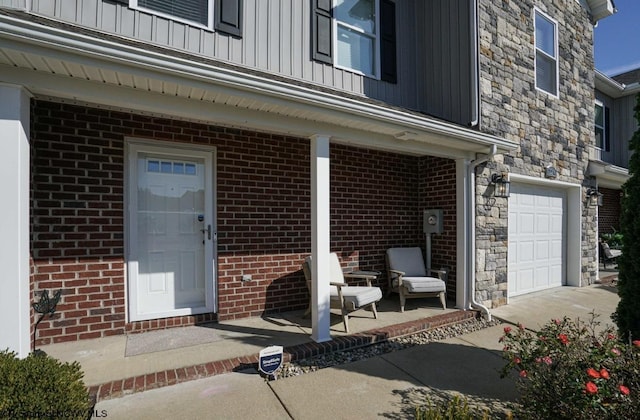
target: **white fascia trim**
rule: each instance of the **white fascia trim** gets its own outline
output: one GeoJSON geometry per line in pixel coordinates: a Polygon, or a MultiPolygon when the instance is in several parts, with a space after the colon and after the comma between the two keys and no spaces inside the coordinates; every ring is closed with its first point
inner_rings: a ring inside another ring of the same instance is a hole
{"type": "Polygon", "coordinates": [[[588,11],[591,16],[592,20],[592,24],[596,25],[598,21],[602,19],[612,15],[617,12],[612,0],[576,0],[584,9],[588,11]]]}
{"type": "Polygon", "coordinates": [[[595,72],[595,88],[614,98],[618,98],[629,95],[632,95],[640,92],[640,82],[637,82],[627,85],[618,82],[596,69],[595,72]]]}
{"type": "Polygon", "coordinates": [[[630,176],[628,169],[614,165],[601,161],[589,161],[588,171],[589,175],[596,177],[596,180],[599,187],[615,189],[621,189],[622,185],[627,182],[630,176]]]}
{"type": "Polygon", "coordinates": [[[483,145],[496,145],[503,150],[512,150],[518,147],[515,143],[499,137],[464,128],[454,124],[440,121],[397,110],[393,110],[378,105],[367,103],[344,97],[225,68],[212,68],[204,64],[180,58],[169,56],[135,47],[118,44],[110,41],[41,25],[7,16],[0,15],[0,36],[34,44],[44,44],[53,49],[71,51],[79,56],[98,57],[114,62],[147,69],[151,68],[157,71],[190,79],[204,79],[209,83],[231,87],[241,91],[248,91],[261,93],[266,96],[285,98],[290,101],[311,104],[334,112],[347,113],[363,116],[391,125],[406,127],[425,132],[425,134],[436,134],[472,142],[483,145]]]}

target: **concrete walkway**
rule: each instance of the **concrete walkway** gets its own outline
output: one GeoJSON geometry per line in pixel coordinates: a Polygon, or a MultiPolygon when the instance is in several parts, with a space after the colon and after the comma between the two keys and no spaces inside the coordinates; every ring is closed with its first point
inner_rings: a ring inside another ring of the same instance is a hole
{"type": "MultiPolygon", "coordinates": [[[[382,417],[401,419],[413,416],[415,406],[453,393],[464,394],[472,404],[488,407],[493,416],[504,411],[505,405],[517,398],[512,379],[500,379],[498,371],[502,367],[501,346],[498,341],[503,332],[502,325],[443,341],[419,346],[291,378],[267,382],[252,370],[221,375],[102,401],[97,404],[94,418],[105,417],[110,419],[131,418],[145,419],[180,418],[197,419],[202,418],[231,419],[251,418],[272,419],[324,419],[328,418],[355,419],[382,417]]],[[[492,311],[495,316],[513,323],[521,322],[527,327],[536,328],[549,320],[565,317],[586,319],[592,310],[600,315],[600,322],[612,324],[609,317],[619,301],[614,287],[601,284],[582,288],[563,287],[512,299],[509,305],[492,311]]]]}

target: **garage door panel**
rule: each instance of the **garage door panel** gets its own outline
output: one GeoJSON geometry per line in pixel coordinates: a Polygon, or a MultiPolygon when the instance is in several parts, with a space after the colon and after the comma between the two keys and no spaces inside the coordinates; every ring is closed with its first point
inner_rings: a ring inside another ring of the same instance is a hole
{"type": "Polygon", "coordinates": [[[523,287],[529,289],[533,288],[534,284],[534,272],[533,268],[528,268],[530,269],[524,269],[519,272],[517,278],[518,283],[516,284],[520,284],[523,287]]]}
{"type": "Polygon", "coordinates": [[[562,240],[556,240],[551,242],[551,251],[550,258],[558,260],[561,260],[563,257],[564,251],[563,253],[564,248],[562,240]]]}
{"type": "Polygon", "coordinates": [[[523,263],[532,262],[534,261],[534,241],[527,241],[525,242],[520,242],[518,247],[519,251],[517,256],[519,261],[523,263]]]}
{"type": "Polygon", "coordinates": [[[535,207],[535,197],[527,195],[522,196],[518,197],[518,204],[524,207],[525,206],[535,207]]]}
{"type": "Polygon", "coordinates": [[[538,267],[535,271],[534,288],[539,289],[546,288],[547,286],[548,280],[550,276],[550,267],[538,267]]]}
{"type": "Polygon", "coordinates": [[[562,190],[532,185],[513,183],[509,203],[509,232],[508,285],[509,295],[513,296],[562,285],[564,281],[566,270],[564,262],[566,243],[566,193],[562,190]]]}
{"type": "Polygon", "coordinates": [[[535,214],[531,213],[521,213],[518,218],[518,222],[516,231],[520,234],[534,233],[535,219],[535,214]]]}
{"type": "Polygon", "coordinates": [[[550,245],[549,241],[548,241],[540,240],[542,241],[537,241],[536,246],[536,254],[535,258],[536,260],[541,259],[548,259],[550,255],[550,245]]]}
{"type": "Polygon", "coordinates": [[[541,233],[546,234],[550,233],[550,216],[546,214],[540,214],[536,215],[536,222],[535,229],[536,233],[541,233]]]}

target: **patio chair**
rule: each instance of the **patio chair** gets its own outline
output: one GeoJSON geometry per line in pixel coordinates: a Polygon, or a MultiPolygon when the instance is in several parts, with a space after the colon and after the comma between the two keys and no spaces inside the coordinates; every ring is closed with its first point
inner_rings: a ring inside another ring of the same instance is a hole
{"type": "MultiPolygon", "coordinates": [[[[376,304],[382,297],[382,292],[380,288],[371,286],[371,280],[376,278],[378,273],[370,272],[365,272],[343,273],[337,254],[331,252],[330,257],[330,298],[331,308],[340,309],[343,322],[345,328],[345,332],[349,333],[349,328],[348,321],[350,312],[363,308],[370,307],[373,313],[374,318],[378,319],[376,304]],[[361,278],[366,280],[368,286],[349,286],[345,281],[345,277],[354,278],[361,278]]],[[[309,293],[311,294],[311,272],[312,266],[311,255],[304,260],[303,269],[309,293]]],[[[311,311],[311,302],[305,314],[306,317],[311,311]]]]}
{"type": "Polygon", "coordinates": [[[605,270],[607,267],[607,263],[612,262],[615,264],[618,257],[622,255],[622,251],[615,249],[610,249],[610,248],[607,242],[602,241],[599,243],[600,247],[600,258],[602,259],[605,270]]]}
{"type": "Polygon", "coordinates": [[[405,304],[407,298],[419,298],[433,296],[439,296],[443,309],[446,309],[446,285],[444,279],[446,272],[441,270],[430,270],[432,273],[427,273],[420,247],[413,247],[411,248],[391,248],[387,250],[386,256],[388,272],[389,286],[389,292],[399,293],[401,312],[404,312],[405,304]],[[432,277],[427,274],[435,274],[439,277],[432,277]]]}

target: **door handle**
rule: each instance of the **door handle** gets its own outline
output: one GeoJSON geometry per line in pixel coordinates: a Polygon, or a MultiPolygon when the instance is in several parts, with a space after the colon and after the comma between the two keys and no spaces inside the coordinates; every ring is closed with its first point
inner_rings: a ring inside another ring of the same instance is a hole
{"type": "Polygon", "coordinates": [[[207,239],[211,240],[212,236],[212,228],[211,224],[208,224],[206,229],[201,229],[201,232],[205,233],[206,231],[207,235],[207,239]]]}

